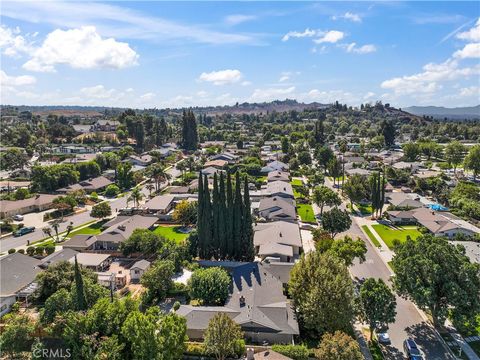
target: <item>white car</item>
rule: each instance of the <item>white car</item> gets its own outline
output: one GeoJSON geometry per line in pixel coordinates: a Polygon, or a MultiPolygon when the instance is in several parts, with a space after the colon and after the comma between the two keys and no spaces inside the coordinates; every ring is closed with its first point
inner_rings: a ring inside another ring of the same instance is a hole
{"type": "Polygon", "coordinates": [[[389,345],[391,344],[391,340],[387,332],[379,332],[374,334],[377,339],[378,343],[385,345],[389,345]]]}
{"type": "Polygon", "coordinates": [[[18,221],[23,221],[24,219],[25,218],[21,215],[17,214],[18,215],[13,216],[13,220],[18,221]]]}

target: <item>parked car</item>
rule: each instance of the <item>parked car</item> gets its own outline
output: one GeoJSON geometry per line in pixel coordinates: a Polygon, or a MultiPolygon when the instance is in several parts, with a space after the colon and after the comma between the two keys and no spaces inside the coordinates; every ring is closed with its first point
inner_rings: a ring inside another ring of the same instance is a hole
{"type": "Polygon", "coordinates": [[[25,218],[21,215],[18,214],[13,216],[13,220],[18,221],[23,221],[24,219],[25,218]]]}
{"type": "Polygon", "coordinates": [[[375,332],[375,336],[379,344],[385,345],[389,345],[391,344],[391,340],[387,332],[385,331],[381,331],[383,332],[375,332]]]}
{"type": "Polygon", "coordinates": [[[19,237],[35,231],[35,227],[31,226],[33,227],[24,227],[16,231],[14,234],[15,237],[19,237]]]}
{"type": "Polygon", "coordinates": [[[409,360],[423,360],[423,357],[416,343],[413,339],[408,338],[404,341],[403,345],[404,351],[407,356],[409,360]]]}

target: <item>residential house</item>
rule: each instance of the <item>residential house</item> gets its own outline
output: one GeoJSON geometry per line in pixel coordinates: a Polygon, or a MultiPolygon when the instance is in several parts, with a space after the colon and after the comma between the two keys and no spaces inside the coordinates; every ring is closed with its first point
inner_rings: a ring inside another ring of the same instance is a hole
{"type": "Polygon", "coordinates": [[[267,163],[267,165],[261,169],[261,173],[268,173],[272,171],[288,171],[289,167],[289,165],[277,160],[276,160],[269,163],[267,163]]]}
{"type": "Polygon", "coordinates": [[[82,190],[87,193],[103,191],[109,185],[114,183],[111,180],[104,176],[100,176],[95,178],[82,181],[76,184],[69,185],[69,186],[57,190],[58,193],[63,193],[67,194],[78,190],[82,190]]]}
{"type": "Polygon", "coordinates": [[[141,155],[130,155],[128,161],[134,165],[145,167],[152,163],[153,159],[151,155],[147,154],[143,154],[141,155]]]}
{"type": "Polygon", "coordinates": [[[73,157],[68,158],[62,161],[61,163],[64,164],[76,164],[84,162],[92,161],[96,158],[97,154],[98,153],[87,153],[85,154],[77,154],[73,157]]]}
{"type": "Polygon", "coordinates": [[[421,163],[417,162],[408,162],[400,161],[392,164],[392,167],[397,170],[408,170],[412,173],[414,173],[418,171],[423,165],[421,163]]]}
{"type": "Polygon", "coordinates": [[[151,264],[149,261],[143,259],[134,263],[130,269],[130,278],[132,282],[138,282],[144,273],[147,271],[151,264]]]}
{"type": "Polygon", "coordinates": [[[45,268],[63,261],[68,261],[73,258],[79,253],[77,250],[70,248],[63,248],[62,250],[58,251],[55,252],[47,256],[41,260],[41,264],[40,267],[45,268]]]}
{"type": "Polygon", "coordinates": [[[92,127],[92,131],[114,132],[115,132],[117,128],[120,124],[118,121],[114,120],[109,120],[101,119],[96,121],[92,127]]]}
{"type": "Polygon", "coordinates": [[[75,125],[76,124],[72,125],[72,126],[77,133],[79,133],[83,134],[91,132],[91,130],[92,126],[90,125],[81,125],[83,124],[75,125]]]}
{"type": "Polygon", "coordinates": [[[78,264],[84,267],[92,270],[96,272],[102,272],[106,270],[109,266],[111,262],[110,255],[108,254],[84,253],[79,253],[72,257],[68,260],[70,263],[74,263],[76,258],[78,264]]]}
{"type": "Polygon", "coordinates": [[[53,207],[53,201],[59,196],[55,195],[43,194],[39,194],[29,198],[22,200],[10,201],[12,200],[0,200],[0,218],[5,218],[13,216],[18,214],[21,215],[26,214],[32,212],[36,212],[43,211],[49,209],[53,207]]]}
{"type": "Polygon", "coordinates": [[[37,275],[42,271],[40,267],[41,261],[32,257],[17,252],[0,258],[0,316],[2,316],[10,311],[12,305],[18,300],[25,299],[27,302],[30,295],[31,296],[37,287],[35,280],[37,275]]]}
{"type": "Polygon", "coordinates": [[[430,233],[436,236],[445,236],[451,238],[455,237],[455,235],[460,234],[467,236],[475,236],[476,234],[480,234],[480,229],[466,221],[448,212],[437,212],[423,207],[415,209],[401,212],[391,211],[387,211],[390,220],[394,223],[415,223],[428,229],[430,233]]]}
{"type": "Polygon", "coordinates": [[[361,168],[348,168],[350,169],[345,169],[345,172],[347,176],[359,175],[362,176],[369,176],[372,172],[369,170],[361,168]]]}
{"type": "Polygon", "coordinates": [[[271,196],[277,196],[285,198],[289,198],[293,199],[294,195],[292,186],[289,182],[279,181],[273,181],[268,183],[266,189],[266,193],[270,195],[271,196]]]}
{"type": "Polygon", "coordinates": [[[148,212],[149,213],[157,215],[165,215],[169,213],[173,209],[175,196],[170,195],[159,195],[147,201],[144,205],[148,212]]]}
{"type": "Polygon", "coordinates": [[[212,160],[205,162],[204,166],[202,167],[206,168],[213,167],[213,168],[222,169],[226,166],[228,165],[228,161],[218,159],[220,160],[212,160]]]}
{"type": "Polygon", "coordinates": [[[274,222],[262,223],[257,223],[254,227],[254,245],[257,253],[262,259],[269,258],[277,259],[282,262],[292,262],[298,258],[302,244],[299,228],[297,222],[279,221],[272,221],[274,222]]]}
{"type": "Polygon", "coordinates": [[[290,175],[288,172],[280,171],[272,171],[268,173],[267,177],[267,181],[269,182],[278,181],[289,182],[290,180],[290,175]]]}
{"type": "Polygon", "coordinates": [[[267,197],[260,200],[258,211],[258,215],[263,218],[270,221],[279,220],[284,220],[293,221],[297,218],[296,209],[296,205],[294,200],[290,198],[285,198],[277,196],[267,197]]]}
{"type": "Polygon", "coordinates": [[[420,201],[420,197],[415,193],[393,192],[386,192],[385,195],[385,201],[391,205],[397,208],[419,208],[423,207],[423,203],[420,201]]]}
{"type": "Polygon", "coordinates": [[[283,293],[283,282],[273,275],[263,263],[251,262],[253,263],[208,261],[201,261],[200,266],[221,266],[231,274],[232,280],[231,293],[224,306],[201,306],[183,305],[177,310],[177,314],[185,317],[187,325],[187,334],[190,339],[202,339],[210,320],[218,313],[225,313],[234,321],[240,325],[248,342],[261,343],[266,342],[292,344],[294,337],[299,334],[299,328],[294,311],[289,301],[283,293]]]}
{"type": "Polygon", "coordinates": [[[215,174],[220,175],[220,172],[223,170],[220,170],[214,167],[208,167],[203,169],[202,168],[201,173],[202,175],[206,175],[208,177],[213,177],[215,174]]]}
{"type": "Polygon", "coordinates": [[[210,157],[210,161],[217,160],[222,160],[226,161],[231,164],[235,163],[238,159],[240,157],[231,153],[225,152],[224,153],[213,155],[215,156],[210,157]]]}

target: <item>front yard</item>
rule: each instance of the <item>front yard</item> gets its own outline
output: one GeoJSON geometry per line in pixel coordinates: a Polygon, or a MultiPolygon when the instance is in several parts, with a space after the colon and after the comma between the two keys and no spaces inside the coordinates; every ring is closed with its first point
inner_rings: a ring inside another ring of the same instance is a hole
{"type": "Polygon", "coordinates": [[[315,215],[312,207],[311,204],[297,204],[297,211],[300,217],[303,222],[316,223],[315,215]]]}
{"type": "Polygon", "coordinates": [[[160,225],[153,230],[154,233],[159,235],[165,238],[173,240],[179,243],[185,240],[189,235],[188,233],[181,232],[182,228],[181,226],[162,226],[160,225]]]}
{"type": "Polygon", "coordinates": [[[391,227],[381,224],[372,225],[373,228],[383,240],[387,246],[392,250],[394,246],[394,240],[396,239],[402,243],[406,241],[408,235],[413,239],[415,239],[423,234],[418,231],[416,226],[405,226],[391,227]]]}
{"type": "Polygon", "coordinates": [[[82,234],[83,235],[96,235],[101,233],[103,224],[105,224],[106,220],[101,220],[103,221],[96,222],[88,226],[71,232],[68,237],[73,237],[73,236],[82,234]]]}

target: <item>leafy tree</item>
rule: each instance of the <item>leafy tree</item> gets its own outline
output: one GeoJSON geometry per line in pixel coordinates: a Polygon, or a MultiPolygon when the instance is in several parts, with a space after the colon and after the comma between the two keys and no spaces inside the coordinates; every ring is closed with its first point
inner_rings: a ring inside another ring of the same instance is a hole
{"type": "Polygon", "coordinates": [[[9,358],[16,358],[21,352],[29,351],[33,342],[32,334],[35,329],[35,324],[28,315],[13,314],[8,314],[2,319],[5,325],[0,336],[0,348],[4,354],[9,354],[9,358]]]}
{"type": "Polygon", "coordinates": [[[110,206],[108,202],[105,201],[92,207],[91,213],[90,215],[95,218],[98,218],[103,219],[112,215],[112,211],[110,206]]]}
{"type": "Polygon", "coordinates": [[[85,180],[91,178],[97,177],[101,174],[101,170],[99,164],[95,161],[88,161],[86,162],[81,162],[77,164],[76,165],[76,169],[79,173],[79,179],[81,180],[85,180]]]}
{"type": "MultiPolygon", "coordinates": [[[[44,301],[59,290],[64,289],[70,290],[71,287],[74,282],[75,273],[74,269],[74,265],[66,261],[62,261],[50,266],[45,270],[37,275],[36,280],[38,287],[35,293],[36,296],[39,301],[44,301]]],[[[80,270],[84,279],[89,279],[95,283],[97,280],[97,275],[92,271],[82,267],[80,270]]]]}
{"type": "Polygon", "coordinates": [[[120,244],[120,249],[125,256],[129,256],[135,253],[142,253],[146,255],[151,255],[158,251],[162,244],[166,240],[161,237],[153,232],[147,229],[135,229],[130,237],[120,244]]]}
{"type": "Polygon", "coordinates": [[[12,170],[23,169],[29,160],[27,155],[24,149],[16,148],[10,148],[0,154],[0,170],[12,170]]]}
{"type": "Polygon", "coordinates": [[[415,161],[417,159],[421,152],[421,148],[418,144],[413,142],[409,142],[402,145],[403,153],[404,151],[404,156],[403,156],[406,161],[411,162],[415,161]]]}
{"type": "Polygon", "coordinates": [[[87,307],[87,302],[85,294],[83,279],[82,275],[80,271],[76,256],[75,255],[74,274],[74,278],[76,294],[75,305],[77,310],[85,310],[87,307]]]}
{"type": "Polygon", "coordinates": [[[480,300],[478,295],[480,290],[479,264],[471,263],[463,247],[449,244],[446,238],[436,237],[428,234],[413,240],[408,238],[407,241],[397,246],[392,262],[395,269],[394,286],[400,296],[413,300],[421,309],[430,311],[435,326],[441,325],[445,319],[449,311],[472,316],[480,311],[480,300]]]}
{"type": "Polygon", "coordinates": [[[344,262],[346,266],[351,266],[356,258],[359,258],[360,262],[364,262],[366,260],[365,256],[367,249],[365,242],[361,239],[353,240],[350,236],[346,236],[342,239],[334,240],[330,246],[329,253],[340,259],[344,262]]]}
{"type": "Polygon", "coordinates": [[[197,126],[194,114],[192,110],[188,110],[183,112],[182,121],[182,147],[187,150],[195,150],[197,147],[198,137],[197,130],[197,126]]]}
{"type": "Polygon", "coordinates": [[[311,157],[309,151],[302,151],[300,152],[299,152],[297,157],[300,164],[303,165],[307,165],[311,164],[311,157]]]}
{"type": "Polygon", "coordinates": [[[184,317],[176,315],[174,312],[163,317],[160,322],[159,339],[160,359],[165,360],[174,360],[182,358],[186,347],[185,343],[188,339],[186,332],[186,320],[184,317]]]}
{"type": "Polygon", "coordinates": [[[315,351],[315,357],[319,360],[363,360],[364,358],[360,350],[360,347],[357,341],[350,336],[341,331],[335,331],[335,333],[327,333],[323,335],[319,347],[315,351]]]}
{"type": "Polygon", "coordinates": [[[333,183],[334,187],[337,180],[336,179],[342,175],[342,166],[340,161],[335,157],[327,163],[327,167],[329,174],[333,179],[333,183]]]}
{"type": "Polygon", "coordinates": [[[475,145],[470,149],[468,154],[467,155],[464,160],[464,165],[465,169],[471,170],[473,173],[473,178],[475,182],[477,176],[480,172],[480,145],[475,145]]]}
{"type": "Polygon", "coordinates": [[[349,215],[346,211],[334,208],[329,211],[323,213],[322,220],[322,225],[323,229],[329,232],[333,239],[339,233],[348,230],[350,227],[352,222],[349,215]]]}
{"type": "Polygon", "coordinates": [[[76,170],[74,165],[68,164],[56,164],[58,165],[42,166],[32,166],[31,185],[32,191],[37,192],[52,192],[58,189],[77,183],[79,180],[79,172],[76,170]]]}
{"type": "Polygon", "coordinates": [[[318,148],[315,154],[315,156],[320,165],[324,168],[325,172],[327,171],[327,168],[330,161],[334,158],[334,154],[332,150],[328,147],[327,146],[323,146],[319,148],[318,148]]]}
{"type": "Polygon", "coordinates": [[[198,299],[205,305],[223,305],[225,302],[229,294],[229,288],[231,281],[229,274],[222,268],[216,267],[209,268],[201,268],[194,271],[189,281],[190,293],[191,298],[198,299]]]}
{"type": "Polygon", "coordinates": [[[321,334],[338,330],[349,330],[354,315],[353,298],[353,286],[346,267],[341,261],[328,254],[322,254],[315,251],[301,257],[292,269],[288,288],[300,322],[306,330],[315,334],[321,334]],[[325,301],[325,294],[328,294],[328,301],[325,301]]]}
{"type": "Polygon", "coordinates": [[[133,182],[133,178],[132,165],[130,162],[119,163],[116,169],[116,178],[118,185],[121,189],[128,189],[132,186],[133,182]]]}
{"type": "Polygon", "coordinates": [[[325,186],[320,186],[315,188],[313,192],[313,201],[320,209],[320,215],[323,215],[324,206],[337,206],[341,204],[341,200],[337,193],[331,189],[325,186]]]}
{"type": "Polygon", "coordinates": [[[385,140],[385,145],[388,147],[395,145],[395,128],[393,122],[389,120],[383,120],[380,127],[381,131],[381,136],[382,134],[385,140]]]}
{"type": "Polygon", "coordinates": [[[145,272],[141,278],[141,283],[148,291],[147,295],[149,299],[157,299],[158,301],[163,300],[166,296],[168,292],[173,286],[172,276],[174,275],[174,264],[168,260],[164,261],[162,260],[158,260],[151,265],[149,269],[145,272]]]}
{"type": "Polygon", "coordinates": [[[45,304],[40,316],[40,320],[42,324],[46,325],[51,323],[55,318],[58,314],[62,314],[70,310],[74,310],[73,304],[70,292],[64,288],[62,288],[50,296],[45,302],[45,304]]]}
{"type": "Polygon", "coordinates": [[[368,278],[362,285],[360,291],[360,299],[362,310],[362,316],[369,325],[370,333],[372,337],[373,331],[384,328],[388,328],[388,324],[395,322],[396,310],[396,299],[390,288],[385,283],[382,279],[368,278]]]}
{"type": "Polygon", "coordinates": [[[184,200],[177,204],[174,210],[173,215],[173,220],[181,224],[185,227],[189,226],[196,223],[197,219],[197,202],[191,202],[184,200]]]}
{"type": "Polygon", "coordinates": [[[461,164],[466,150],[464,145],[457,141],[452,141],[446,146],[445,151],[445,158],[449,165],[453,167],[454,171],[455,175],[457,166],[461,164]]]}
{"type": "Polygon", "coordinates": [[[223,360],[226,358],[235,354],[236,344],[243,339],[243,333],[239,325],[234,322],[226,313],[217,313],[210,321],[204,335],[204,345],[206,353],[214,354],[217,360],[223,360]]]}
{"type": "Polygon", "coordinates": [[[348,178],[348,179],[344,184],[342,188],[344,192],[350,201],[351,208],[353,211],[353,203],[356,203],[368,198],[369,196],[369,190],[368,179],[364,176],[358,174],[354,174],[348,178]]]}

